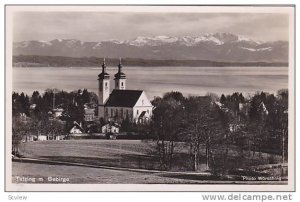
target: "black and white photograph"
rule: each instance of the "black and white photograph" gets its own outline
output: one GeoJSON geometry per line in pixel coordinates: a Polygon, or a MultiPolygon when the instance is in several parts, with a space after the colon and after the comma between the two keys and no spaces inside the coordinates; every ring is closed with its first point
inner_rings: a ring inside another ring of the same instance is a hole
{"type": "Polygon", "coordinates": [[[5,138],[6,152],[6,189],[12,191],[215,191],[294,191],[295,162],[294,93],[294,40],[294,7],[289,5],[275,6],[182,6],[175,5],[157,6],[83,6],[30,6],[6,5],[6,67],[6,134],[5,138]]]}

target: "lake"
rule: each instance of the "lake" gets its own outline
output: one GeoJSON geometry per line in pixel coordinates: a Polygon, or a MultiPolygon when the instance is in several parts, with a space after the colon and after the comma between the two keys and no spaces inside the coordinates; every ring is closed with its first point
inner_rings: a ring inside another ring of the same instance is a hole
{"type": "MultiPolygon", "coordinates": [[[[155,96],[162,96],[165,92],[174,91],[179,91],[186,95],[204,95],[208,92],[219,94],[227,94],[235,92],[243,92],[243,94],[252,93],[259,91],[266,91],[272,93],[284,88],[288,88],[288,67],[128,67],[124,66],[123,71],[127,77],[127,89],[138,89],[145,90],[147,95],[151,99],[155,96]]],[[[67,91],[71,91],[85,88],[96,93],[98,84],[97,77],[102,68],[89,67],[76,68],[54,67],[44,67],[38,68],[34,67],[32,68],[13,68],[13,90],[17,92],[24,92],[30,95],[35,90],[42,92],[48,88],[53,88],[62,89],[67,91]]],[[[112,68],[108,67],[107,70],[111,77],[111,90],[114,86],[113,77],[118,68],[112,68]]]]}

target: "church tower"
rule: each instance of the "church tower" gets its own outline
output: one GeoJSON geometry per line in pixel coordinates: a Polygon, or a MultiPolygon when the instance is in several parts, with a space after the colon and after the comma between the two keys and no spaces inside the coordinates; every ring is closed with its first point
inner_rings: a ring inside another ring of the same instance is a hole
{"type": "Polygon", "coordinates": [[[121,57],[119,62],[118,69],[118,73],[115,74],[115,79],[114,77],[115,83],[115,89],[120,90],[125,90],[126,88],[126,76],[122,71],[121,57]]]}
{"type": "Polygon", "coordinates": [[[108,98],[109,98],[110,90],[110,77],[106,70],[105,58],[104,57],[102,67],[102,71],[98,76],[98,115],[100,118],[104,118],[104,105],[108,98]]]}

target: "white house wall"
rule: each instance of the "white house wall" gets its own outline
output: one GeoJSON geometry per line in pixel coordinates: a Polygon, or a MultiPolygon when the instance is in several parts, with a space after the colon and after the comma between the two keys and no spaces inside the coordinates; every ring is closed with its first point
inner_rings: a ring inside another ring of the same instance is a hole
{"type": "Polygon", "coordinates": [[[145,93],[146,92],[143,92],[135,105],[133,109],[133,118],[136,122],[136,119],[138,119],[141,113],[144,111],[146,112],[143,118],[145,118],[150,119],[152,115],[152,111],[153,107],[151,103],[147,97],[145,93]]]}
{"type": "Polygon", "coordinates": [[[144,111],[146,112],[144,116],[144,118],[146,118],[150,119],[150,118],[152,115],[152,106],[138,106],[133,108],[134,113],[133,115],[133,119],[138,119],[141,113],[144,111]]]}
{"type": "Polygon", "coordinates": [[[82,133],[81,130],[74,127],[70,130],[71,135],[72,134],[75,134],[82,133]]]}
{"type": "Polygon", "coordinates": [[[143,107],[145,106],[152,107],[152,105],[148,98],[147,97],[145,93],[146,92],[142,92],[141,96],[140,97],[136,103],[134,107],[143,107]]]}

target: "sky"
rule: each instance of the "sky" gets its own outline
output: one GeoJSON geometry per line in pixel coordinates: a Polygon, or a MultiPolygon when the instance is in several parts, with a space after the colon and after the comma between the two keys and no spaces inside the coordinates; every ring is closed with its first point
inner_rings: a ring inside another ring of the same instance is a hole
{"type": "Polygon", "coordinates": [[[134,39],[138,36],[155,36],[159,35],[176,36],[198,36],[209,33],[224,32],[241,35],[256,40],[267,41],[284,40],[288,40],[288,14],[271,13],[267,14],[257,13],[148,13],[118,12],[62,12],[52,11],[50,12],[15,12],[13,20],[13,41],[40,40],[47,41],[55,39],[78,39],[85,42],[92,41],[99,41],[115,39],[122,40],[134,39]]]}

